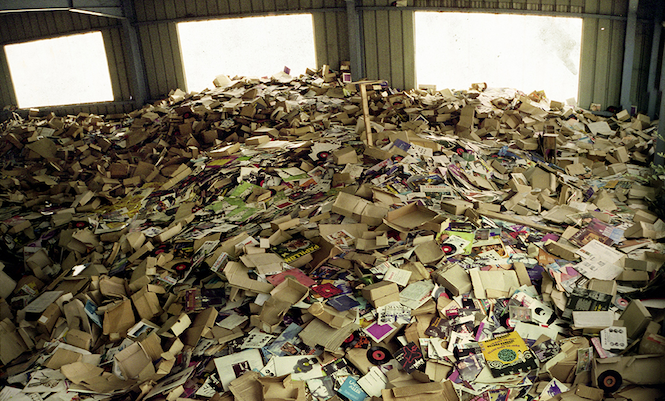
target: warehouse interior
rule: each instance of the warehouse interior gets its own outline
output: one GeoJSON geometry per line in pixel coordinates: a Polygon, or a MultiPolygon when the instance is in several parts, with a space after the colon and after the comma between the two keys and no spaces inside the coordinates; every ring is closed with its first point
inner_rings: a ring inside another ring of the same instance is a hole
{"type": "MultiPolygon", "coordinates": [[[[174,1],[62,1],[7,2],[2,11],[1,38],[4,45],[85,32],[98,31],[102,33],[113,87],[113,101],[100,104],[70,107],[74,111],[81,110],[101,114],[131,111],[149,101],[161,99],[174,89],[186,89],[186,83],[177,30],[178,22],[226,18],[305,13],[312,14],[317,67],[326,64],[337,70],[341,61],[350,61],[354,77],[387,80],[392,87],[407,90],[416,87],[414,24],[414,13],[424,11],[478,13],[499,13],[582,18],[583,26],[579,81],[579,105],[588,108],[591,103],[626,108],[634,105],[654,119],[657,113],[662,59],[662,3],[656,0],[628,1],[411,1],[404,7],[394,7],[387,1],[200,1],[181,3],[174,1]]],[[[0,86],[1,104],[17,105],[7,62],[3,53],[0,63],[3,79],[0,86]]],[[[526,92],[539,88],[519,88],[526,92]]],[[[538,68],[538,60],[533,60],[534,68],[538,68]]],[[[211,46],[226,46],[223,42],[211,46]]],[[[504,38],[516,41],[520,38],[504,38]]]]}
{"type": "Polygon", "coordinates": [[[580,401],[665,399],[665,301],[665,246],[664,141],[657,122],[665,112],[665,1],[651,0],[0,0],[0,144],[2,155],[0,175],[0,400],[319,400],[580,401]]]}

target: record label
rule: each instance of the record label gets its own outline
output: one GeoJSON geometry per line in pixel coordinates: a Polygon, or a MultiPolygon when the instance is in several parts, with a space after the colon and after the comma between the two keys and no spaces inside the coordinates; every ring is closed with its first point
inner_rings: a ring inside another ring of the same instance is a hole
{"type": "Polygon", "coordinates": [[[445,255],[454,255],[457,251],[457,250],[456,246],[452,244],[448,244],[444,243],[441,247],[442,250],[445,255]]]}
{"type": "Polygon", "coordinates": [[[186,263],[179,263],[174,266],[174,269],[179,272],[183,272],[188,269],[189,265],[186,263]]]}
{"type": "Polygon", "coordinates": [[[626,310],[624,309],[628,306],[629,302],[627,299],[620,297],[617,296],[614,301],[614,305],[621,310],[626,310]]]}
{"type": "Polygon", "coordinates": [[[622,382],[622,378],[619,372],[612,370],[608,370],[601,373],[598,378],[598,384],[599,388],[604,390],[610,393],[617,391],[621,386],[622,382]]]}
{"type": "Polygon", "coordinates": [[[373,364],[377,366],[387,363],[392,357],[390,353],[386,348],[382,347],[375,346],[368,349],[367,353],[367,357],[369,361],[373,364]]]}
{"type": "Polygon", "coordinates": [[[342,345],[345,348],[353,348],[358,342],[358,336],[356,333],[352,333],[347,339],[345,339],[342,345]]]}

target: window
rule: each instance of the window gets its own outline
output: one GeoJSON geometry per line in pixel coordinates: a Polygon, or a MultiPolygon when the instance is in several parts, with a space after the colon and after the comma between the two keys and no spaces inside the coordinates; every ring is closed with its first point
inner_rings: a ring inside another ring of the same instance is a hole
{"type": "Polygon", "coordinates": [[[468,89],[472,83],[486,82],[489,87],[510,87],[529,93],[535,90],[544,90],[549,99],[561,101],[577,97],[578,91],[582,18],[574,18],[495,14],[415,12],[416,42],[416,71],[418,84],[436,84],[438,89],[468,89]]]}
{"type": "Polygon", "coordinates": [[[113,101],[113,95],[108,65],[101,32],[93,32],[24,43],[5,45],[5,51],[19,107],[23,108],[109,101],[113,101]]]}
{"type": "Polygon", "coordinates": [[[316,68],[316,61],[314,43],[313,23],[311,13],[290,15],[226,19],[177,23],[178,31],[188,91],[199,91],[213,86],[212,82],[216,76],[223,74],[233,77],[234,75],[253,76],[270,76],[288,67],[293,75],[303,74],[307,68],[316,68]]]}

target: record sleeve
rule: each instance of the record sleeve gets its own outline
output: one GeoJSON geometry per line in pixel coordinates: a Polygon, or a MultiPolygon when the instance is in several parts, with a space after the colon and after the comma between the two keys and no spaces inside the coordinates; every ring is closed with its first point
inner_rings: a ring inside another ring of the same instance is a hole
{"type": "Polygon", "coordinates": [[[510,334],[490,340],[480,342],[481,349],[493,376],[496,377],[527,372],[538,367],[535,356],[529,349],[523,339],[515,332],[511,332],[510,334]]]}

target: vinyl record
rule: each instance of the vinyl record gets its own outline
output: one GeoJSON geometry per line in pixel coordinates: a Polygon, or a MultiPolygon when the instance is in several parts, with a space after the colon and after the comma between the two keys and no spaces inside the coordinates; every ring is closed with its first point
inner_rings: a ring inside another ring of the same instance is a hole
{"type": "Polygon", "coordinates": [[[358,343],[359,339],[359,338],[358,334],[354,333],[353,332],[350,336],[345,339],[342,345],[343,348],[352,348],[358,343]]]}
{"type": "Polygon", "coordinates": [[[457,248],[456,246],[452,244],[445,243],[443,244],[442,244],[441,248],[444,254],[448,255],[452,255],[456,253],[457,252],[457,248]]]}
{"type": "Polygon", "coordinates": [[[499,318],[499,320],[502,326],[510,329],[514,329],[514,323],[511,321],[509,313],[506,313],[499,318]]]}
{"type": "Polygon", "coordinates": [[[321,160],[326,160],[329,158],[330,154],[330,153],[326,151],[322,151],[322,152],[317,153],[317,158],[321,160]]]}
{"type": "Polygon", "coordinates": [[[189,268],[189,264],[187,263],[177,263],[179,264],[175,264],[173,267],[176,271],[181,273],[185,271],[189,268]]]}
{"type": "Polygon", "coordinates": [[[78,221],[74,223],[74,227],[78,229],[82,229],[88,227],[88,223],[83,221],[78,221]]]}
{"type": "Polygon", "coordinates": [[[621,386],[622,382],[622,378],[619,372],[612,370],[608,370],[603,372],[599,375],[597,380],[599,388],[604,390],[609,393],[617,391],[621,386]]]}
{"type": "Polygon", "coordinates": [[[629,302],[627,299],[620,297],[617,296],[614,301],[614,305],[621,310],[623,310],[628,306],[629,302]]]}
{"type": "Polygon", "coordinates": [[[375,346],[368,349],[367,354],[366,354],[369,361],[374,365],[378,366],[386,363],[392,359],[391,353],[384,347],[379,347],[375,346]]]}
{"type": "Polygon", "coordinates": [[[152,250],[151,254],[154,258],[155,257],[169,250],[169,246],[165,244],[163,244],[159,246],[152,250]]]}

